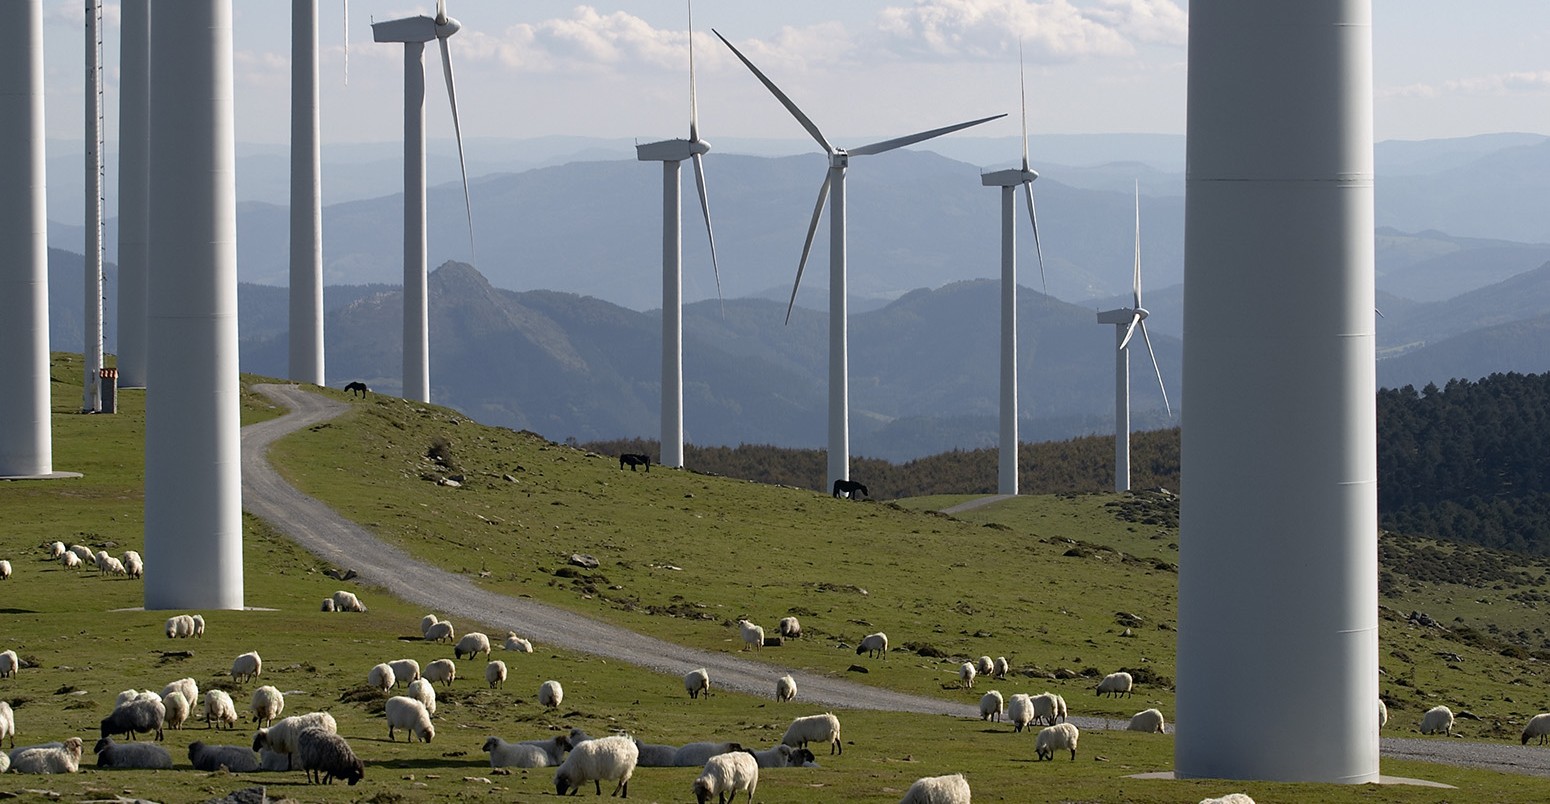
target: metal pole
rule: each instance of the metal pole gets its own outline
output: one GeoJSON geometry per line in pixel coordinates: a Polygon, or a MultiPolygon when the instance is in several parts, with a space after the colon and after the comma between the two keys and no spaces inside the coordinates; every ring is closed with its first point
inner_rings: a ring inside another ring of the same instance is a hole
{"type": "Polygon", "coordinates": [[[849,480],[848,393],[848,306],[846,276],[847,261],[845,191],[845,155],[831,157],[840,162],[830,167],[831,181],[830,258],[829,386],[827,467],[829,484],[840,479],[849,480]]]}
{"type": "Polygon", "coordinates": [[[103,124],[102,71],[102,0],[89,0],[86,4],[85,47],[86,90],[85,95],[85,191],[84,252],[83,412],[101,411],[100,381],[103,364],[103,124]]]}
{"type": "Polygon", "coordinates": [[[682,327],[681,256],[681,161],[665,160],[664,166],[663,215],[662,356],[662,388],[660,464],[670,467],[683,467],[682,327]]]}
{"type": "Polygon", "coordinates": [[[117,337],[119,389],[146,387],[147,338],[146,334],[148,250],[150,217],[149,190],[150,96],[150,30],[151,10],[149,0],[123,0],[121,10],[119,190],[119,289],[117,305],[117,337]]]}
{"type": "Polygon", "coordinates": [[[425,146],[424,104],[425,88],[423,61],[424,42],[406,42],[405,47],[404,74],[405,84],[404,115],[404,246],[403,397],[412,401],[429,402],[428,292],[427,285],[425,146]]]}
{"type": "Polygon", "coordinates": [[[317,0],[292,0],[292,78],[289,313],[289,376],[292,380],[319,385],[325,384],[324,366],[322,246],[317,40],[317,0]]]}
{"type": "Polygon", "coordinates": [[[1002,214],[1000,388],[1000,424],[998,494],[1018,495],[1019,484],[1018,439],[1017,347],[1015,206],[1016,202],[1016,186],[1002,186],[1001,200],[1002,214]]]}

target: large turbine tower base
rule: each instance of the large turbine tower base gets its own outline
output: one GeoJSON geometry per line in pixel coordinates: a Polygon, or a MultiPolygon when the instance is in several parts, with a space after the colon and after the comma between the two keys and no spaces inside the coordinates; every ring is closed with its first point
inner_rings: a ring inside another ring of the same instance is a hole
{"type": "Polygon", "coordinates": [[[322,386],[325,382],[324,362],[320,144],[319,126],[317,35],[317,0],[292,0],[292,95],[290,185],[290,237],[288,377],[293,380],[322,386]]]}
{"type": "Polygon", "coordinates": [[[1370,0],[1288,3],[1275,0],[1194,0],[1189,18],[1184,382],[1191,395],[1183,424],[1175,775],[1296,782],[1369,783],[1379,778],[1376,424],[1375,408],[1372,12],[1370,0]]]}

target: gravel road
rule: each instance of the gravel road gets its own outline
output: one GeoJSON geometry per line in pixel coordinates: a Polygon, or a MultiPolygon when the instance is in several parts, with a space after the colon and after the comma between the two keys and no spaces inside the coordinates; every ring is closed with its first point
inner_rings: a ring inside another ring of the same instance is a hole
{"type": "MultiPolygon", "coordinates": [[[[680,677],[698,666],[707,668],[717,687],[772,698],[775,678],[788,672],[796,679],[802,700],[825,707],[908,712],[978,718],[976,707],[885,690],[850,681],[738,658],[733,654],[692,649],[639,634],[551,606],[482,589],[464,577],[417,561],[285,482],[266,461],[268,447],[280,437],[341,415],[350,406],[291,385],[261,384],[254,389],[291,412],[283,416],[242,428],[242,506],[324,561],[359,572],[359,582],[384,588],[395,596],[465,622],[476,622],[495,635],[514,629],[534,641],[628,663],[680,677]]],[[[1433,738],[1386,738],[1381,741],[1383,756],[1550,777],[1550,749],[1433,738]]],[[[1072,722],[1085,731],[1124,724],[1095,718],[1072,717],[1072,722]]],[[[849,655],[836,662],[849,665],[849,655]]]]}

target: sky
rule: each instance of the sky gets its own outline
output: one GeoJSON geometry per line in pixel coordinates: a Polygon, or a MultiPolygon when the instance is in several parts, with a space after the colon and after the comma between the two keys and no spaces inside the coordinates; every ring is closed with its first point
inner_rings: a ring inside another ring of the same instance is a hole
{"type": "MultiPolygon", "coordinates": [[[[1030,133],[1184,133],[1187,0],[698,0],[694,45],[701,131],[705,137],[804,139],[806,134],[711,32],[712,26],[739,47],[809,115],[835,145],[845,147],[1002,112],[1011,116],[978,129],[986,137],[1018,134],[1018,48],[1023,47],[1030,133]]],[[[523,0],[448,0],[448,10],[464,27],[450,40],[464,137],[532,138],[555,135],[654,140],[688,135],[687,10],[682,0],[523,0]]],[[[1542,0],[1373,0],[1376,139],[1429,139],[1508,131],[1550,134],[1550,4],[1542,0]]],[[[396,142],[401,138],[402,46],[371,42],[370,21],[433,12],[434,2],[356,0],[349,5],[348,81],[346,85],[343,1],[318,0],[323,142],[396,142]]],[[[289,136],[290,4],[280,0],[233,0],[238,140],[283,145],[289,136]]],[[[46,115],[50,138],[79,141],[84,123],[82,1],[45,0],[46,115]]],[[[435,46],[426,51],[428,135],[434,140],[453,133],[435,46]]],[[[108,137],[116,137],[118,3],[106,3],[105,81],[108,137]]]]}

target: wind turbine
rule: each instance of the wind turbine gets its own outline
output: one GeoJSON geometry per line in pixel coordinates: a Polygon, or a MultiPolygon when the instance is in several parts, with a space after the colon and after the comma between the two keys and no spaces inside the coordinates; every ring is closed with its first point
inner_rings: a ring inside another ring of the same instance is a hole
{"type": "Polygon", "coordinates": [[[680,468],[683,463],[681,233],[680,167],[683,159],[692,159],[700,204],[707,230],[719,298],[720,294],[719,272],[709,211],[702,156],[710,150],[710,145],[699,137],[693,63],[693,33],[691,4],[689,31],[690,120],[688,139],[675,139],[636,146],[639,161],[661,161],[664,167],[663,182],[662,398],[661,409],[660,464],[680,468]]]}
{"type": "Polygon", "coordinates": [[[290,206],[289,343],[289,379],[321,385],[325,382],[323,324],[319,109],[318,97],[317,0],[292,0],[292,32],[290,206]]]}
{"type": "Polygon", "coordinates": [[[1006,116],[996,115],[850,149],[833,147],[817,127],[782,91],[714,28],[714,32],[769,90],[817,142],[828,158],[829,166],[821,186],[802,252],[786,318],[788,324],[802,275],[825,204],[832,195],[830,222],[829,404],[827,465],[829,483],[849,478],[846,249],[845,178],[850,157],[880,154],[1006,116]]]}
{"type": "Polygon", "coordinates": [[[1129,365],[1128,346],[1138,328],[1146,344],[1168,412],[1171,417],[1171,406],[1168,402],[1160,371],[1144,322],[1150,313],[1141,304],[1141,278],[1139,200],[1139,190],[1137,182],[1135,200],[1135,240],[1133,284],[1133,307],[1097,312],[1097,322],[1116,325],[1115,478],[1115,491],[1127,491],[1130,487],[1129,452],[1130,419],[1129,414],[1129,365]]]}
{"type": "Polygon", "coordinates": [[[438,0],[436,17],[417,16],[372,24],[375,41],[403,43],[405,49],[404,72],[405,87],[404,124],[404,329],[403,348],[404,398],[425,402],[430,402],[427,289],[425,149],[423,52],[425,43],[434,40],[439,44],[459,155],[472,254],[473,233],[466,164],[464,157],[448,39],[461,29],[460,23],[446,14],[444,0],[438,0]]]}
{"type": "Polygon", "coordinates": [[[1044,269],[1039,239],[1032,183],[1040,175],[1029,166],[1025,86],[1023,79],[1020,52],[1020,93],[1022,100],[1023,146],[1021,168],[991,172],[981,175],[982,186],[1001,187],[1002,232],[1000,408],[1000,427],[998,481],[998,494],[1014,495],[1018,493],[1018,439],[1017,362],[1015,188],[1021,186],[1025,189],[1029,214],[1042,279],[1044,269]]]}

